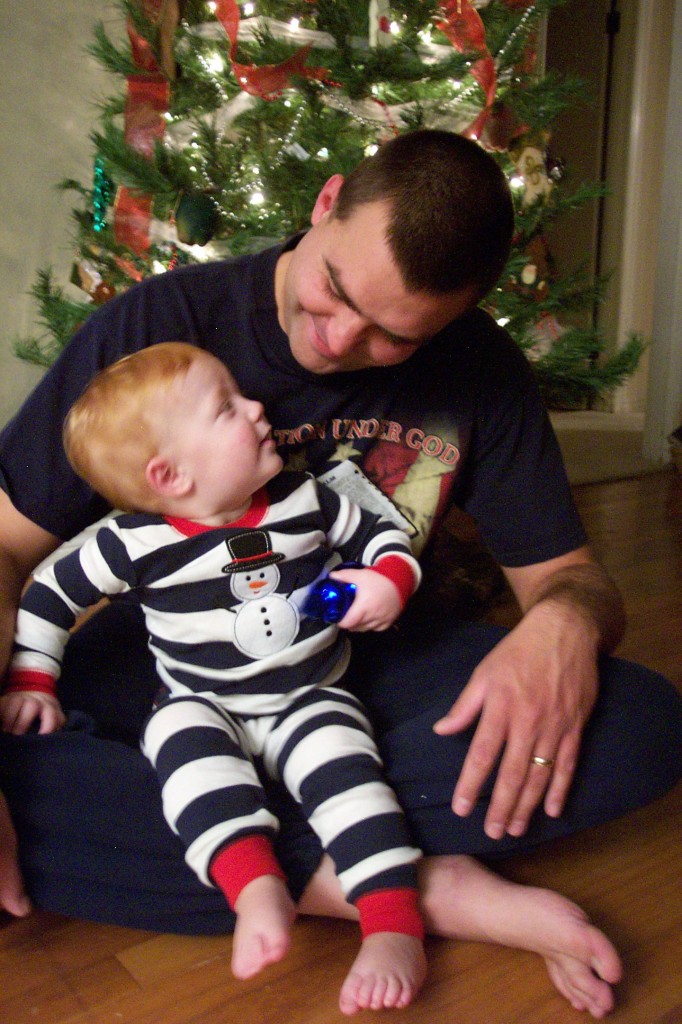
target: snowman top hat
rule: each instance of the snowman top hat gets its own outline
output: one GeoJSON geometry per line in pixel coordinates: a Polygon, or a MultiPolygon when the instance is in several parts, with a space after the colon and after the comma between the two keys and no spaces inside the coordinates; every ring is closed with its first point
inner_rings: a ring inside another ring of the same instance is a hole
{"type": "Polygon", "coordinates": [[[239,534],[226,540],[226,544],[232,561],[222,567],[222,572],[228,574],[248,571],[255,568],[268,566],[276,563],[284,559],[286,555],[272,551],[270,538],[267,532],[262,530],[252,530],[247,533],[239,534]]]}

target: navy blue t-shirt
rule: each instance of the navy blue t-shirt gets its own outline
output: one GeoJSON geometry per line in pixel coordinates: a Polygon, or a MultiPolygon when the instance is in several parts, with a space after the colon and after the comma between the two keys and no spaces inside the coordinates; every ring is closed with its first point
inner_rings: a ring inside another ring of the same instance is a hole
{"type": "Polygon", "coordinates": [[[585,535],[573,503],[558,446],[525,355],[485,312],[477,309],[459,318],[401,365],[332,375],[315,375],[296,364],[277,318],[273,277],[281,246],[254,255],[182,268],[144,281],[101,307],[88,320],[0,436],[0,482],[21,514],[65,540],[106,513],[107,504],[73,473],[64,454],[60,430],[69,408],[99,369],[126,354],[160,341],[186,341],[207,349],[226,363],[244,394],[263,402],[283,458],[290,468],[320,474],[343,461],[355,462],[415,526],[414,548],[418,553],[452,502],[472,514],[490,551],[503,566],[521,566],[557,557],[585,543],[585,535]]]}

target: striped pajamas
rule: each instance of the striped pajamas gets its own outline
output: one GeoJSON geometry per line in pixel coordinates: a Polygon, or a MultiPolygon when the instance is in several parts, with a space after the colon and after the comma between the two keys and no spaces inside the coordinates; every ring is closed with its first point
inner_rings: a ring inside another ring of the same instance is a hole
{"type": "Polygon", "coordinates": [[[316,687],[297,697],[288,709],[272,716],[235,716],[205,697],[178,697],[163,702],[150,716],[143,735],[143,751],[155,767],[161,784],[164,815],[185,845],[187,861],[201,879],[210,885],[209,866],[215,852],[229,843],[256,833],[273,837],[279,824],[266,807],[257,768],[283,783],[302,808],[310,824],[334,862],[344,894],[352,902],[365,893],[382,888],[415,887],[415,864],[420,852],[412,846],[397,799],[383,779],[380,759],[364,709],[354,696],[334,687],[316,687]]]}
{"type": "Polygon", "coordinates": [[[336,687],[348,664],[349,643],[336,626],[305,616],[301,610],[311,585],[340,561],[356,561],[389,577],[405,598],[421,577],[406,535],[386,520],[365,511],[307,476],[283,473],[253,498],[251,509],[237,522],[214,528],[147,514],[120,515],[36,576],[21,605],[9,682],[11,690],[46,688],[57,680],[69,629],[79,611],[104,595],[133,592],[139,596],[165,694],[145,724],[141,743],[160,780],[165,818],[185,844],[187,862],[205,884],[212,885],[211,863],[226,850],[251,836],[273,837],[279,825],[265,803],[259,771],[283,783],[297,801],[333,862],[348,900],[415,887],[418,850],[412,846],[397,799],[383,779],[381,762],[365,711],[354,696],[336,687]]]}

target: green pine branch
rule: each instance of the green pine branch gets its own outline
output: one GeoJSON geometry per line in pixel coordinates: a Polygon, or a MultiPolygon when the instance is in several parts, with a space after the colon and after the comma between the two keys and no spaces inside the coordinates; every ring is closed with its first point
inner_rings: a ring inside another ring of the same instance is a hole
{"type": "Polygon", "coordinates": [[[127,46],[117,47],[109,37],[102,22],[96,22],[94,29],[94,40],[86,46],[86,52],[96,60],[102,68],[108,71],[113,75],[118,75],[124,77],[138,73],[138,69],[134,62],[127,46]]]}
{"type": "Polygon", "coordinates": [[[172,182],[168,173],[171,169],[180,174],[184,161],[168,154],[158,143],[155,150],[155,159],[150,159],[126,144],[123,131],[111,125],[106,125],[103,133],[93,131],[91,138],[96,150],[104,160],[108,173],[129,189],[157,196],[172,195],[178,186],[182,187],[183,181],[172,182]]]}
{"type": "Polygon", "coordinates": [[[77,329],[91,314],[93,307],[91,302],[75,302],[66,298],[63,289],[53,283],[51,269],[43,269],[38,271],[37,279],[30,292],[38,307],[38,319],[45,329],[39,337],[19,338],[14,339],[13,346],[14,352],[19,358],[47,368],[53,363],[77,329]]]}
{"type": "Polygon", "coordinates": [[[595,340],[600,337],[593,332],[572,328],[556,340],[547,352],[531,362],[532,366],[545,401],[549,408],[560,409],[578,409],[591,407],[596,401],[607,397],[630,377],[637,367],[646,346],[641,334],[632,333],[624,347],[608,358],[603,356],[603,341],[599,341],[600,348],[595,349],[595,340]]]}

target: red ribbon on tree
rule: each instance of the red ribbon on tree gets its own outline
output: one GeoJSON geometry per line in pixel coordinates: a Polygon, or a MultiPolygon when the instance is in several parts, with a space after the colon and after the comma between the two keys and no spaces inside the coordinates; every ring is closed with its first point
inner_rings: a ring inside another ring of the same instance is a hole
{"type": "MultiPolygon", "coordinates": [[[[150,45],[137,31],[130,17],[127,26],[132,58],[140,73],[128,77],[124,116],[124,137],[127,144],[147,158],[152,156],[156,140],[162,139],[165,128],[164,115],[168,109],[170,94],[169,80],[159,67],[150,45]]],[[[149,226],[151,221],[152,197],[123,186],[118,188],[114,206],[114,235],[117,243],[125,246],[138,256],[150,248],[149,226]]],[[[143,0],[143,12],[154,22],[164,17],[165,0],[143,0]]]]}
{"type": "Polygon", "coordinates": [[[447,20],[437,23],[438,29],[446,35],[458,52],[472,52],[480,54],[480,58],[471,66],[471,74],[481,87],[485,96],[485,106],[475,120],[462,134],[472,138],[478,139],[492,107],[496,95],[497,79],[495,65],[486,43],[485,29],[479,14],[468,0],[447,0],[440,5],[447,20]]]}
{"type": "Polygon", "coordinates": [[[248,65],[237,62],[234,58],[236,51],[240,14],[238,4],[233,0],[216,0],[214,7],[215,16],[223,26],[230,42],[231,65],[238,83],[243,90],[249,94],[265,99],[279,95],[289,85],[292,75],[323,81],[328,80],[328,71],[321,67],[307,67],[305,63],[311,48],[310,44],[303,46],[289,58],[277,65],[248,65]]]}

